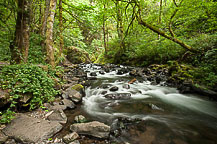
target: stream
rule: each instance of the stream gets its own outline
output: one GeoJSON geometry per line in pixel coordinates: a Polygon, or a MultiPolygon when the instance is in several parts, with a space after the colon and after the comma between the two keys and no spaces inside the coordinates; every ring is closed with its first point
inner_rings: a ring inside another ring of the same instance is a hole
{"type": "MultiPolygon", "coordinates": [[[[180,94],[178,90],[175,88],[165,86],[163,81],[157,85],[152,85],[152,83],[142,78],[137,77],[135,82],[128,83],[135,77],[130,76],[129,73],[117,74],[117,69],[112,69],[108,72],[102,71],[101,66],[90,64],[83,65],[83,70],[87,71],[87,75],[91,82],[89,87],[86,87],[85,92],[86,96],[83,98],[83,102],[81,108],[83,112],[87,114],[90,119],[100,121],[112,126],[113,132],[113,137],[116,142],[128,142],[134,144],[168,144],[217,144],[217,103],[197,94],[180,94]],[[126,119],[121,121],[120,117],[126,119]],[[120,123],[122,124],[122,128],[120,128],[120,123]],[[117,124],[119,120],[119,125],[117,124]]],[[[121,66],[122,69],[125,66],[121,66]]]]}

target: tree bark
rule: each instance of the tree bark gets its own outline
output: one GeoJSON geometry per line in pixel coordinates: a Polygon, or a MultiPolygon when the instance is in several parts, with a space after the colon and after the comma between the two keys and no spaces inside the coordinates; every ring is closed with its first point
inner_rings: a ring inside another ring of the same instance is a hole
{"type": "Polygon", "coordinates": [[[46,32],[47,20],[49,13],[50,4],[50,0],[46,0],[45,2],[46,8],[45,6],[44,14],[42,22],[41,30],[41,34],[44,38],[46,32]]]}
{"type": "Polygon", "coordinates": [[[28,58],[29,44],[29,1],[27,0],[19,0],[18,3],[17,19],[16,22],[15,38],[12,44],[10,45],[12,60],[11,62],[14,63],[21,63],[22,61],[25,63],[26,63],[28,58]]]}
{"type": "MultiPolygon", "coordinates": [[[[105,25],[106,21],[105,17],[105,13],[103,13],[103,33],[104,43],[105,55],[107,53],[107,49],[106,38],[106,26],[105,25]]],[[[103,8],[104,6],[104,11],[106,11],[106,5],[104,2],[103,8]]]]}
{"type": "Polygon", "coordinates": [[[50,65],[54,68],[55,66],[54,50],[53,45],[53,29],[54,19],[56,7],[56,0],[50,0],[50,6],[49,13],[50,13],[47,19],[47,26],[46,35],[46,39],[45,44],[46,42],[47,58],[48,60],[50,65]]]}
{"type": "Polygon", "coordinates": [[[63,49],[64,45],[63,30],[63,23],[62,18],[63,20],[62,15],[62,10],[63,12],[62,4],[62,0],[59,0],[59,24],[60,36],[59,34],[60,38],[60,43],[59,54],[59,58],[61,56],[63,49]]]}
{"type": "MultiPolygon", "coordinates": [[[[160,0],[160,5],[159,18],[158,23],[160,26],[162,19],[162,0],[160,0]]],[[[158,35],[158,39],[160,40],[160,35],[158,35]]]]}

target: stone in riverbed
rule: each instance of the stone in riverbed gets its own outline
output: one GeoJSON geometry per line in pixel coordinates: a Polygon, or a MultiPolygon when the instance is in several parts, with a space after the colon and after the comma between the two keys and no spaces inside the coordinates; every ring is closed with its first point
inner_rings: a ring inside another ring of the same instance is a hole
{"type": "Polygon", "coordinates": [[[63,99],[62,101],[64,106],[65,105],[67,108],[71,109],[74,109],[76,106],[75,105],[71,100],[67,99],[63,99]]]}
{"type": "Polygon", "coordinates": [[[97,76],[96,72],[92,72],[91,71],[90,76],[97,76]]]}
{"type": "Polygon", "coordinates": [[[70,130],[73,131],[78,132],[76,133],[81,134],[93,136],[99,138],[108,138],[109,136],[110,130],[110,126],[108,126],[103,123],[97,122],[98,121],[95,121],[87,123],[82,123],[74,124],[70,126],[70,130]]]}
{"type": "Polygon", "coordinates": [[[70,98],[73,102],[77,102],[76,103],[81,101],[82,100],[82,96],[81,93],[76,90],[72,89],[72,87],[70,87],[63,93],[70,98]]]}
{"type": "Polygon", "coordinates": [[[83,123],[87,121],[87,120],[83,115],[80,115],[76,116],[74,120],[75,120],[75,122],[79,123],[83,123]]]}
{"type": "Polygon", "coordinates": [[[103,75],[105,74],[105,71],[101,70],[98,72],[103,75]]]}
{"type": "Polygon", "coordinates": [[[62,125],[57,122],[52,122],[45,120],[35,118],[20,114],[15,119],[11,121],[11,123],[7,125],[7,127],[2,130],[4,134],[5,133],[8,136],[22,142],[23,143],[39,143],[43,141],[44,140],[46,140],[51,137],[62,129],[62,125]]]}
{"type": "Polygon", "coordinates": [[[71,133],[63,137],[63,141],[67,144],[68,144],[76,140],[79,136],[76,132],[72,132],[74,133],[71,133]]]}
{"type": "Polygon", "coordinates": [[[112,87],[108,90],[113,91],[117,91],[119,88],[116,86],[112,87]]]}
{"type": "Polygon", "coordinates": [[[54,110],[47,118],[48,118],[48,120],[53,121],[60,122],[58,123],[65,124],[67,122],[67,118],[65,114],[62,110],[54,110]]]}
{"type": "Polygon", "coordinates": [[[124,83],[123,88],[128,89],[130,89],[130,85],[129,84],[125,84],[124,83]]]}
{"type": "Polygon", "coordinates": [[[103,97],[114,100],[123,100],[130,99],[131,95],[130,93],[120,93],[116,94],[117,93],[113,94],[108,94],[103,97]]]}

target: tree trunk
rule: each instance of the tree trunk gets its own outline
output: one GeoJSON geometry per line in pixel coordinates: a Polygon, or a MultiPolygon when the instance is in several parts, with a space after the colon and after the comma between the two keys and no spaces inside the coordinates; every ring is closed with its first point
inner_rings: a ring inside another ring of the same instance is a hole
{"type": "Polygon", "coordinates": [[[53,29],[54,19],[56,7],[56,0],[50,0],[50,6],[49,13],[50,13],[47,19],[47,26],[46,35],[46,39],[45,44],[46,42],[47,58],[48,60],[50,65],[54,68],[55,66],[54,50],[53,45],[53,29]]]}
{"type": "MultiPolygon", "coordinates": [[[[106,40],[106,30],[105,25],[106,21],[105,18],[105,12],[103,15],[103,31],[104,43],[105,55],[107,53],[107,49],[106,40]]],[[[106,5],[104,2],[104,11],[106,11],[106,5]]]]}
{"type": "Polygon", "coordinates": [[[123,23],[122,18],[122,11],[120,5],[119,0],[116,0],[115,3],[116,8],[117,24],[117,29],[118,37],[120,41],[119,49],[115,55],[115,63],[120,63],[120,61],[121,57],[125,50],[124,37],[123,23]]]}
{"type": "Polygon", "coordinates": [[[16,24],[15,37],[13,44],[10,45],[11,52],[12,56],[12,63],[21,63],[22,61],[26,63],[28,58],[29,44],[29,5],[28,0],[19,0],[18,3],[18,7],[16,24]]]}
{"type": "Polygon", "coordinates": [[[47,20],[49,13],[50,4],[50,0],[46,0],[45,2],[46,8],[45,6],[44,14],[42,22],[41,30],[41,34],[44,38],[46,32],[47,20]]]}
{"type": "MultiPolygon", "coordinates": [[[[162,0],[160,0],[160,6],[159,17],[158,24],[160,25],[161,24],[162,16],[162,0]]],[[[160,40],[160,35],[158,35],[158,39],[160,40]]]]}
{"type": "Polygon", "coordinates": [[[182,41],[174,37],[168,35],[163,31],[154,26],[147,23],[140,18],[142,17],[137,16],[137,19],[139,23],[140,24],[145,27],[146,27],[156,33],[174,42],[178,44],[187,50],[196,53],[194,52],[198,52],[190,46],[186,44],[182,41]]]}
{"type": "Polygon", "coordinates": [[[62,53],[64,45],[63,31],[63,27],[62,18],[63,20],[62,15],[62,9],[63,11],[62,4],[62,0],[59,0],[59,23],[60,37],[60,43],[59,54],[59,58],[62,54],[62,53]]]}

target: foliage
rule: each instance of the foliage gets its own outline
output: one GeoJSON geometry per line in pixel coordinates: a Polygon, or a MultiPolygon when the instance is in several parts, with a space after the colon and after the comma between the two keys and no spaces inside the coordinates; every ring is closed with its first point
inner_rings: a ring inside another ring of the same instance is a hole
{"type": "Polygon", "coordinates": [[[2,117],[4,118],[2,122],[8,121],[6,120],[6,118],[10,118],[10,115],[14,113],[10,112],[20,107],[26,107],[28,106],[30,110],[32,110],[36,108],[41,106],[45,102],[49,102],[53,100],[54,100],[54,96],[57,95],[58,91],[53,88],[55,84],[53,79],[58,70],[58,68],[55,72],[51,70],[52,69],[45,65],[45,69],[47,69],[47,71],[35,65],[9,65],[3,67],[0,73],[1,73],[0,77],[1,87],[3,89],[8,89],[10,92],[10,100],[9,98],[10,103],[11,103],[9,108],[6,112],[2,117]],[[29,101],[24,102],[21,100],[25,98],[23,97],[30,97],[29,101]]]}
{"type": "Polygon", "coordinates": [[[45,49],[42,48],[41,43],[43,39],[39,34],[31,33],[30,38],[30,46],[29,51],[28,62],[34,64],[45,64],[45,49]]]}
{"type": "Polygon", "coordinates": [[[3,112],[0,112],[0,116],[1,118],[0,123],[9,123],[11,119],[12,120],[14,117],[15,112],[10,110],[11,109],[7,109],[6,112],[2,113],[3,112]]]}

